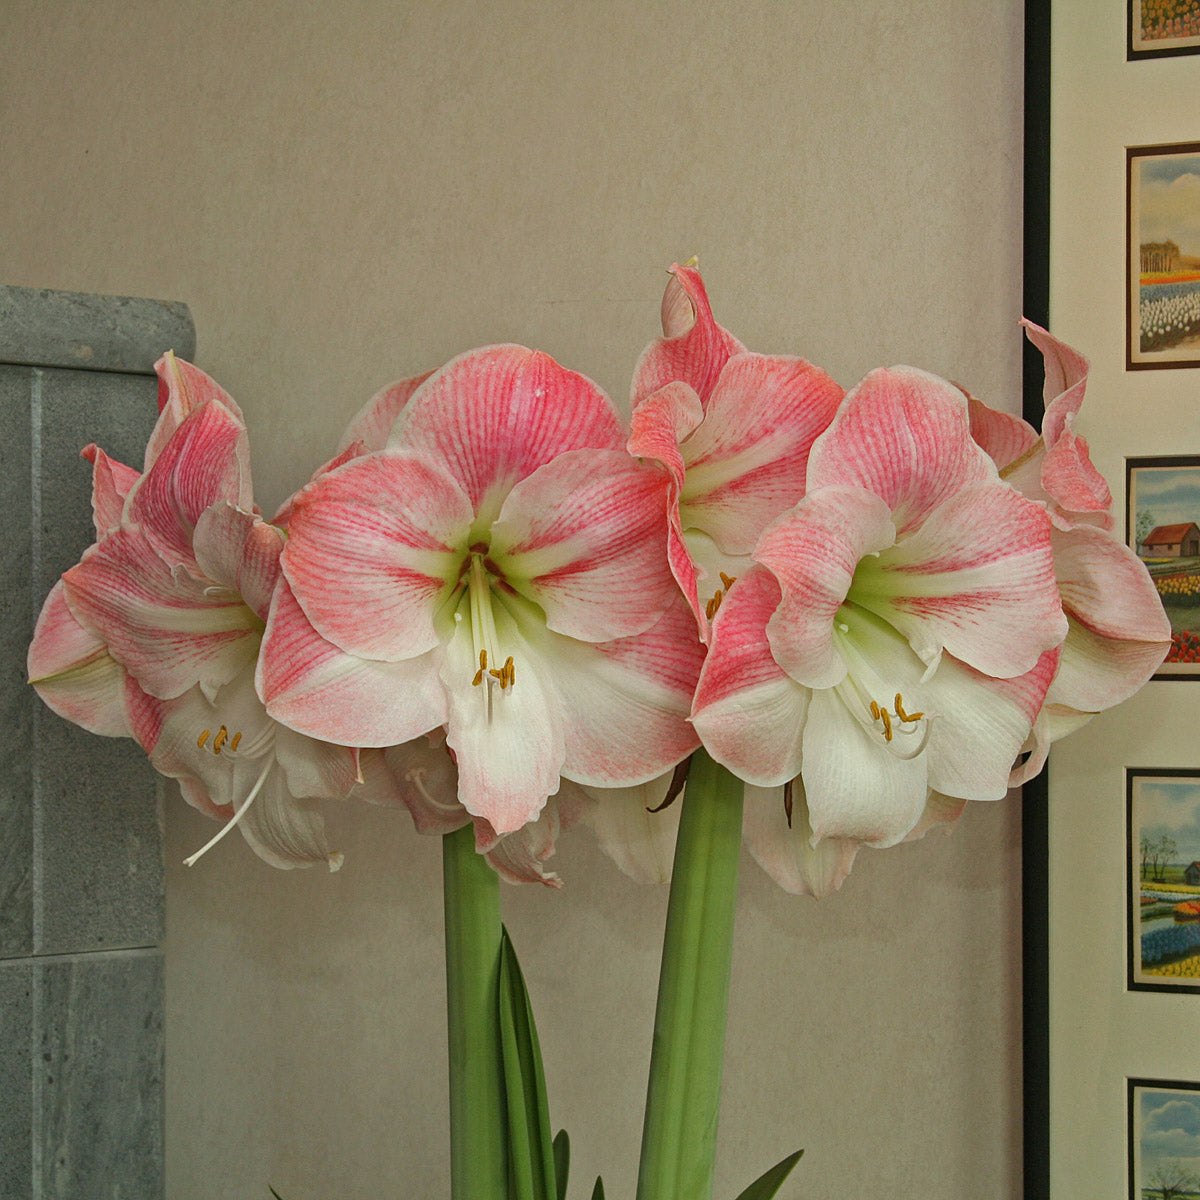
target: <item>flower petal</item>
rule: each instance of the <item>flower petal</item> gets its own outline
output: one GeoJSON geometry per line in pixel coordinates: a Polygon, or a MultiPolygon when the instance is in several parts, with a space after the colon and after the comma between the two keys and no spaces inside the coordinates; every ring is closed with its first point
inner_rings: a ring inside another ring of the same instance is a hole
{"type": "Polygon", "coordinates": [[[828,837],[814,844],[802,779],[792,782],[792,813],[790,822],[785,808],[783,787],[762,788],[747,784],[744,790],[744,837],[748,850],[766,873],[788,892],[822,899],[838,890],[850,872],[860,844],[852,839],[828,837]]]}
{"type": "Polygon", "coordinates": [[[968,394],[968,401],[971,436],[981,446],[1001,471],[1010,466],[1032,450],[1039,440],[1036,430],[1021,418],[992,408],[968,394]]]}
{"type": "Polygon", "coordinates": [[[828,430],[814,443],[809,459],[807,491],[830,485],[864,488],[883,498],[893,512],[900,535],[917,525],[943,501],[969,485],[995,478],[995,465],[971,437],[965,396],[959,389],[937,377],[911,367],[874,370],[847,395],[828,430]]]}
{"type": "Polygon", "coordinates": [[[358,442],[363,446],[359,453],[371,452],[383,449],[386,445],[394,422],[417,388],[432,375],[431,371],[388,385],[372,396],[346,427],[338,444],[338,454],[342,453],[358,442]]]}
{"type": "Polygon", "coordinates": [[[285,578],[279,581],[258,659],[256,685],[271,716],[304,734],[344,746],[384,747],[406,742],[445,723],[447,715],[445,698],[438,679],[439,649],[397,663],[381,662],[348,654],[320,636],[299,606],[285,578]]]}
{"type": "Polygon", "coordinates": [[[97,540],[101,540],[120,525],[126,498],[129,492],[140,477],[140,472],[113,459],[93,443],[88,445],[80,454],[93,465],[92,509],[97,540]]]}
{"type": "Polygon", "coordinates": [[[437,466],[408,451],[394,450],[358,458],[312,482],[296,496],[281,566],[297,600],[319,634],[351,654],[386,661],[398,661],[426,653],[440,642],[433,618],[458,581],[473,513],[459,485],[437,466]]]}
{"type": "Polygon", "coordinates": [[[659,812],[674,772],[666,772],[649,782],[624,788],[584,788],[594,802],[585,809],[582,820],[593,832],[601,848],[625,874],[639,883],[654,884],[666,882],[670,878],[681,807],[680,798],[659,812]]]}
{"type": "Polygon", "coordinates": [[[689,435],[681,448],[688,467],[681,497],[684,524],[701,528],[728,554],[749,554],[763,528],[802,497],[810,447],[829,424],[844,393],[840,386],[827,374],[803,359],[742,353],[728,360],[706,405],[702,423],[689,435]]]}
{"type": "Polygon", "coordinates": [[[521,481],[510,492],[492,529],[491,556],[511,585],[542,608],[549,629],[590,643],[639,634],[656,622],[676,589],[663,549],[668,533],[663,493],[667,485],[662,473],[635,461],[623,451],[582,450],[565,452],[521,481]]]}
{"type": "Polygon", "coordinates": [[[696,687],[692,723],[710,755],[744,780],[766,788],[781,785],[801,772],[801,737],[811,692],[790,678],[775,661],[767,635],[767,623],[780,601],[780,588],[773,575],[757,565],[740,577],[722,604],[714,622],[710,650],[696,687]]]}
{"type": "Polygon", "coordinates": [[[285,537],[280,530],[264,522],[257,514],[246,512],[227,503],[219,503],[205,510],[198,518],[193,539],[193,549],[197,565],[205,577],[242,599],[264,623],[268,615],[270,599],[279,575],[279,560],[285,537]]]}
{"type": "Polygon", "coordinates": [[[667,384],[678,380],[690,385],[704,402],[708,398],[725,363],[731,356],[744,350],[743,345],[714,320],[700,272],[695,267],[673,264],[662,302],[663,338],[651,343],[643,352],[635,368],[632,387],[633,404],[667,384]]]}
{"type": "Polygon", "coordinates": [[[60,580],[51,590],[40,613],[28,654],[27,665],[30,682],[47,705],[62,717],[96,734],[115,737],[132,737],[132,732],[125,706],[125,671],[108,653],[105,642],[76,619],[66,602],[63,584],[60,580]]]}
{"type": "Polygon", "coordinates": [[[412,395],[393,426],[388,446],[403,446],[436,459],[463,488],[482,524],[491,522],[512,485],[564,451],[583,448],[620,449],[625,440],[615,411],[605,394],[590,380],[562,367],[545,354],[512,344],[478,349],[457,357],[433,375],[412,395]]]}
{"type": "Polygon", "coordinates": [[[318,800],[297,798],[289,792],[282,771],[274,768],[259,793],[239,822],[239,827],[246,842],[257,855],[271,866],[281,869],[300,868],[323,864],[333,873],[342,866],[343,854],[330,849],[325,833],[323,818],[318,800]]]}
{"type": "Polygon", "coordinates": [[[211,401],[225,408],[236,421],[244,423],[243,413],[231,397],[208,374],[169,351],[155,363],[155,370],[159,378],[158,399],[159,419],[148,441],[144,462],[144,470],[149,471],[177,430],[196,409],[211,401]]]}
{"type": "Polygon", "coordinates": [[[401,745],[390,747],[383,752],[390,770],[396,781],[403,802],[408,810],[419,833],[430,835],[443,835],[461,828],[472,819],[459,801],[457,769],[445,745],[444,735],[439,731],[436,735],[418,737],[401,745]]]}

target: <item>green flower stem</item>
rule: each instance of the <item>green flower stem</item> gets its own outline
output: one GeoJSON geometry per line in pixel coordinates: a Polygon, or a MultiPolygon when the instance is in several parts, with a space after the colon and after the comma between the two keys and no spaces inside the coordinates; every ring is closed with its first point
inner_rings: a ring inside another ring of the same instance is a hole
{"type": "Polygon", "coordinates": [[[469,825],[443,837],[444,911],[446,958],[452,1200],[496,1200],[507,1193],[506,1122],[503,1094],[498,1001],[501,931],[498,876],[476,850],[473,828],[469,825]]]}
{"type": "Polygon", "coordinates": [[[706,1200],[711,1197],[742,826],[743,784],[700,749],[693,756],[683,799],[666,923],[636,1200],[706,1200]]]}

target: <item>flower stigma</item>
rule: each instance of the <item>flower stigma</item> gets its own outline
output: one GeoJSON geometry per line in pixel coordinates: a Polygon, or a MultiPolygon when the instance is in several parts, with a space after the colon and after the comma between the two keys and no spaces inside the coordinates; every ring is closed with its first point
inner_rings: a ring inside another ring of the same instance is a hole
{"type": "Polygon", "coordinates": [[[184,865],[190,867],[212,848],[231,830],[238,824],[260,791],[270,772],[275,765],[274,755],[268,757],[266,764],[246,797],[239,806],[232,817],[201,849],[184,860],[184,865]]]}

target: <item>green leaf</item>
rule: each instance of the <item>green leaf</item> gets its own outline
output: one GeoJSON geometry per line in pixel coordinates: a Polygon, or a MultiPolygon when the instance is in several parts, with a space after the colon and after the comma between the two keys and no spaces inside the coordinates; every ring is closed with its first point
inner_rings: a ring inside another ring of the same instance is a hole
{"type": "Polygon", "coordinates": [[[605,1194],[601,1177],[598,1177],[593,1191],[591,1200],[604,1200],[605,1194]]]}
{"type": "Polygon", "coordinates": [[[568,1180],[570,1155],[570,1148],[569,1137],[565,1129],[559,1131],[555,1137],[552,1144],[557,1190],[557,1200],[565,1200],[568,1180]]]}
{"type": "Polygon", "coordinates": [[[528,995],[517,957],[506,930],[501,931],[499,1011],[502,1066],[508,1121],[510,1200],[557,1200],[555,1156],[551,1135],[542,1059],[528,995]]]}
{"type": "Polygon", "coordinates": [[[268,1185],[269,1189],[274,1200],[282,1200],[278,1193],[276,1192],[274,1188],[268,1185]]]}
{"type": "Polygon", "coordinates": [[[740,1193],[736,1200],[772,1200],[804,1152],[802,1149],[789,1155],[767,1171],[740,1193]]]}

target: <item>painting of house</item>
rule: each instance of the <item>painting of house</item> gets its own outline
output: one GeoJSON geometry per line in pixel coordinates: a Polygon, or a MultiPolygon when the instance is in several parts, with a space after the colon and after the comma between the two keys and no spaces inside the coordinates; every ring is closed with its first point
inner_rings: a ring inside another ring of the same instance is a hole
{"type": "Polygon", "coordinates": [[[1200,528],[1193,522],[1158,526],[1152,529],[1140,545],[1139,552],[1143,558],[1174,558],[1200,556],[1200,528]]]}

